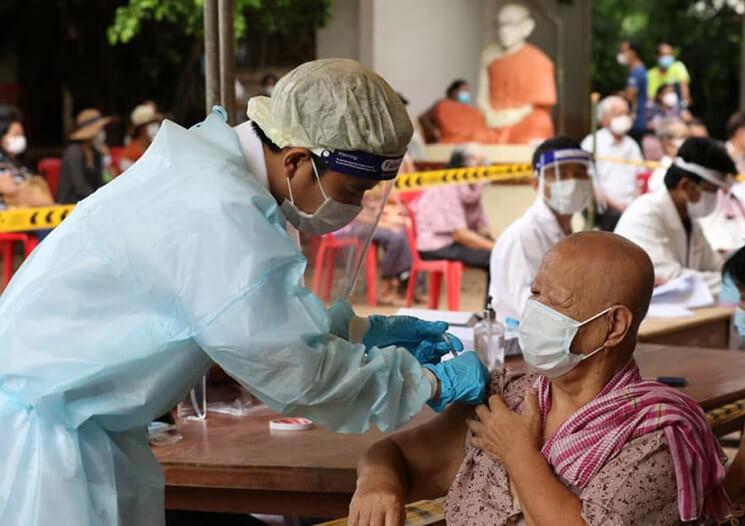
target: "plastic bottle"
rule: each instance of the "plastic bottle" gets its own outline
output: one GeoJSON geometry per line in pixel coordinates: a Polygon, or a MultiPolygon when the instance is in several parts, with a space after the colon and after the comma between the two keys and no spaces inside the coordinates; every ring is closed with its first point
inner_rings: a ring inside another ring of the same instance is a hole
{"type": "Polygon", "coordinates": [[[474,336],[475,350],[479,358],[482,362],[490,371],[496,369],[502,369],[504,366],[505,353],[504,326],[497,321],[495,311],[491,304],[491,297],[489,303],[483,314],[483,319],[474,326],[474,336]]]}

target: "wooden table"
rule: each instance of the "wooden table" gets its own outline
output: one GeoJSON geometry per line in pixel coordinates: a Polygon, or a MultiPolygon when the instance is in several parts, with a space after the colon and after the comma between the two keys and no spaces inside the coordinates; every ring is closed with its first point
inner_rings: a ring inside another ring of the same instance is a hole
{"type": "MultiPolygon", "coordinates": [[[[253,417],[235,418],[210,414],[207,423],[186,422],[179,424],[184,440],[173,445],[153,448],[166,474],[166,507],[170,509],[242,513],[269,513],[300,516],[333,517],[344,516],[355,485],[357,462],[367,448],[383,435],[376,430],[363,435],[339,435],[321,429],[299,432],[269,432],[268,421],[275,415],[265,410],[253,417]]],[[[682,390],[698,401],[708,411],[745,397],[745,353],[653,345],[640,345],[636,358],[645,377],[685,376],[689,384],[682,390]]],[[[510,371],[523,372],[528,369],[520,359],[512,359],[507,363],[510,371]]],[[[419,424],[432,416],[432,411],[426,409],[411,425],[419,424]]],[[[740,426],[742,418],[738,418],[735,425],[740,426]]]]}
{"type": "Polygon", "coordinates": [[[731,321],[735,308],[715,306],[693,310],[695,316],[678,318],[648,318],[643,321],[639,331],[639,341],[644,343],[724,349],[728,349],[731,327],[731,321]]]}

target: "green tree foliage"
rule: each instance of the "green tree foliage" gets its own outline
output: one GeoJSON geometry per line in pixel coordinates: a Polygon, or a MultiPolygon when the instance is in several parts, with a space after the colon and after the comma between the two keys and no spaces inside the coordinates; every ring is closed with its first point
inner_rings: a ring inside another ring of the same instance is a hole
{"type": "Polygon", "coordinates": [[[645,65],[650,69],[656,65],[656,47],[659,42],[669,42],[676,48],[678,56],[687,66],[692,78],[693,113],[703,118],[714,135],[723,137],[724,125],[729,115],[738,109],[741,19],[745,4],[742,0],[592,0],[593,27],[592,62],[593,89],[605,95],[619,91],[624,88],[627,70],[615,62],[619,44],[622,39],[632,39],[641,46],[645,65]]]}

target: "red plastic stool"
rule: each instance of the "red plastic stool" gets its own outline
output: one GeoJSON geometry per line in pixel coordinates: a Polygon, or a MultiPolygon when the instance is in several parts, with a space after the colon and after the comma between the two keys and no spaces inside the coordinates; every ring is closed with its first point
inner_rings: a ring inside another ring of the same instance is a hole
{"type": "MultiPolygon", "coordinates": [[[[337,237],[330,233],[321,237],[314,259],[315,266],[313,280],[313,290],[323,301],[328,302],[330,299],[335,268],[334,264],[337,253],[340,249],[358,247],[360,240],[354,237],[337,237]]],[[[377,245],[372,242],[365,257],[365,272],[368,304],[374,307],[377,303],[376,287],[377,283],[377,245]]]]}
{"type": "Polygon", "coordinates": [[[15,243],[22,243],[24,247],[24,251],[25,257],[28,257],[38,243],[36,237],[23,233],[0,233],[0,254],[2,254],[3,264],[3,287],[7,287],[13,275],[13,248],[15,243]]]}

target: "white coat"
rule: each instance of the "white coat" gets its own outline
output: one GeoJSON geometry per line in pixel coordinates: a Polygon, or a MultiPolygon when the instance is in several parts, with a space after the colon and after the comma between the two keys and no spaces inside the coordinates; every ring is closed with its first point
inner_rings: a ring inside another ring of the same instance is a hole
{"type": "Polygon", "coordinates": [[[489,292],[495,306],[498,319],[503,323],[506,318],[520,319],[530,293],[531,284],[537,273],[544,254],[566,236],[552,211],[542,198],[538,198],[532,206],[516,221],[503,232],[497,241],[491,253],[490,266],[491,279],[489,292]]]}
{"type": "Polygon", "coordinates": [[[692,273],[699,273],[710,288],[714,295],[718,295],[721,282],[720,272],[723,262],[722,258],[714,251],[705,237],[698,220],[691,218],[692,228],[690,238],[688,241],[681,218],[666,187],[655,192],[643,195],[634,201],[623,214],[614,232],[638,244],[648,253],[654,265],[656,281],[666,281],[692,273]]]}

